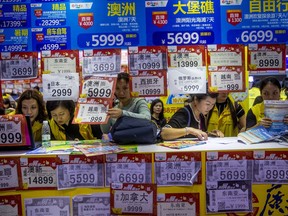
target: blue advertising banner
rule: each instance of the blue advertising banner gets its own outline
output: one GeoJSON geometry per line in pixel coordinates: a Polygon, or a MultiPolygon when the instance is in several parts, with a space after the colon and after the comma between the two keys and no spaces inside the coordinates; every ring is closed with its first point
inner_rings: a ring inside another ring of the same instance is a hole
{"type": "Polygon", "coordinates": [[[220,1],[204,0],[193,1],[187,0],[173,0],[151,1],[145,1],[146,15],[147,41],[146,45],[182,45],[205,44],[214,44],[221,43],[220,36],[221,36],[220,21],[220,1]]]}
{"type": "Polygon", "coordinates": [[[38,3],[34,3],[32,4],[31,5],[32,27],[44,27],[55,26],[53,27],[60,26],[64,26],[66,25],[67,13],[67,8],[69,8],[69,4],[67,3],[44,3],[46,4],[38,3]]]}
{"type": "Polygon", "coordinates": [[[73,49],[86,49],[109,48],[127,48],[127,46],[135,46],[144,45],[146,42],[146,28],[144,16],[145,9],[144,5],[144,1],[127,0],[109,1],[102,1],[81,2],[75,3],[70,2],[70,8],[67,17],[69,17],[68,24],[71,28],[71,45],[73,49]]]}
{"type": "Polygon", "coordinates": [[[221,0],[221,25],[222,29],[221,32],[222,36],[221,43],[223,44],[227,43],[232,44],[267,43],[287,43],[288,37],[288,0],[279,0],[275,1],[267,0],[221,0]]]}
{"type": "Polygon", "coordinates": [[[1,16],[0,23],[0,28],[13,28],[30,27],[30,5],[28,4],[0,4],[0,18],[1,16]]]}
{"type": "Polygon", "coordinates": [[[70,31],[70,27],[47,27],[43,28],[32,28],[32,36],[33,50],[39,51],[50,50],[62,50],[71,49],[71,42],[70,37],[69,37],[71,33],[70,31]]]}
{"type": "Polygon", "coordinates": [[[0,52],[11,52],[24,51],[28,51],[32,50],[31,39],[31,33],[30,29],[24,28],[10,28],[8,29],[0,29],[0,52]]]}

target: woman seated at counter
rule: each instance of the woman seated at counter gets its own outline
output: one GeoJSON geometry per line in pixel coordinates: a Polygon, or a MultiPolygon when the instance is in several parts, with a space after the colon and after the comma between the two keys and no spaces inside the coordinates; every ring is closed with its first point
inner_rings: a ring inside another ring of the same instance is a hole
{"type": "Polygon", "coordinates": [[[40,94],[35,90],[29,90],[31,89],[24,91],[20,96],[18,100],[17,106],[15,112],[16,114],[20,114],[29,115],[31,120],[33,136],[35,141],[42,141],[42,125],[43,121],[47,119],[47,115],[45,107],[45,103],[44,103],[42,95],[40,94]]]}
{"type": "Polygon", "coordinates": [[[116,86],[115,95],[119,102],[119,103],[112,108],[109,109],[107,113],[110,118],[109,119],[107,124],[101,124],[101,129],[103,133],[103,137],[102,140],[107,141],[110,139],[108,135],[112,126],[120,116],[129,116],[137,119],[137,118],[151,120],[151,116],[149,108],[147,103],[145,99],[143,98],[132,98],[130,94],[129,81],[129,74],[123,72],[118,74],[117,78],[117,82],[116,86]]]}
{"type": "Polygon", "coordinates": [[[59,101],[47,101],[46,106],[49,118],[49,123],[51,131],[51,139],[54,140],[90,140],[95,139],[93,135],[91,125],[87,124],[72,124],[73,119],[75,110],[75,103],[71,100],[63,100],[59,101]]]}
{"type": "MultiPolygon", "coordinates": [[[[265,107],[264,104],[264,100],[280,100],[280,96],[281,88],[280,82],[276,78],[272,77],[266,77],[261,81],[260,86],[260,92],[261,96],[263,99],[263,101],[255,105],[250,108],[247,114],[246,121],[246,130],[261,125],[267,128],[269,128],[270,127],[272,123],[272,119],[269,118],[264,115],[264,111],[265,107]]],[[[288,117],[286,117],[282,120],[286,123],[288,123],[288,117]]]]}
{"type": "MultiPolygon", "coordinates": [[[[206,94],[198,94],[192,96],[192,101],[188,105],[183,108],[179,109],[172,117],[168,123],[162,129],[161,136],[163,140],[171,140],[179,138],[186,138],[195,137],[201,140],[207,140],[208,138],[207,130],[206,121],[205,117],[214,106],[216,102],[216,99],[219,93],[209,93],[208,90],[206,94]]],[[[213,131],[214,136],[224,137],[223,133],[217,130],[213,131]]]]}

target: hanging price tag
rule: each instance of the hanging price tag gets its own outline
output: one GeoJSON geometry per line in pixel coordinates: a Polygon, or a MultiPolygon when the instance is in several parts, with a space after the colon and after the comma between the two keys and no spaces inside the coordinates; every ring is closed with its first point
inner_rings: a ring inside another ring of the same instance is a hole
{"type": "Polygon", "coordinates": [[[82,155],[64,155],[59,157],[63,163],[57,166],[57,183],[58,189],[64,189],[82,187],[99,187],[104,186],[104,178],[103,171],[104,173],[103,156],[92,156],[88,158],[82,155]]]}
{"type": "Polygon", "coordinates": [[[19,194],[17,195],[8,195],[0,196],[0,215],[12,216],[13,215],[23,215],[22,210],[22,206],[21,195],[19,194]]]}
{"type": "Polygon", "coordinates": [[[286,65],[286,45],[284,44],[250,44],[248,47],[248,70],[253,73],[254,71],[254,73],[258,71],[271,71],[269,70],[275,71],[278,73],[285,73],[286,65]]]}
{"type": "Polygon", "coordinates": [[[0,116],[0,133],[1,131],[0,138],[0,145],[3,146],[22,146],[26,145],[26,140],[25,136],[22,135],[25,134],[26,118],[22,115],[12,115],[14,116],[2,115],[4,116],[0,116]]]}
{"type": "Polygon", "coordinates": [[[22,157],[20,160],[21,160],[21,168],[23,184],[23,188],[26,189],[36,189],[34,188],[43,189],[56,189],[57,186],[56,181],[56,162],[54,157],[36,158],[31,157],[27,158],[22,157]]]}
{"type": "Polygon", "coordinates": [[[1,67],[1,79],[4,80],[15,80],[30,79],[37,78],[38,72],[38,63],[37,56],[35,53],[31,52],[17,53],[18,52],[12,53],[8,53],[4,52],[6,53],[1,53],[1,59],[0,63],[1,67]]]}
{"type": "Polygon", "coordinates": [[[206,67],[196,67],[198,68],[193,68],[193,70],[190,68],[169,68],[168,71],[168,77],[169,89],[171,94],[191,94],[202,93],[206,93],[206,67]]]}
{"type": "Polygon", "coordinates": [[[111,213],[116,215],[123,214],[136,215],[134,214],[141,215],[148,215],[155,216],[157,215],[156,198],[156,184],[142,184],[112,183],[110,188],[111,204],[111,213]],[[134,198],[138,196],[138,199],[134,198]]]}
{"type": "Polygon", "coordinates": [[[41,52],[41,66],[43,73],[58,73],[56,74],[63,73],[74,73],[79,72],[79,51],[75,50],[47,50],[41,52]]]}
{"type": "Polygon", "coordinates": [[[81,93],[80,97],[83,98],[105,98],[113,100],[115,90],[116,86],[117,78],[115,77],[97,77],[93,76],[93,77],[86,78],[82,83],[81,88],[81,93]]]}
{"type": "Polygon", "coordinates": [[[158,70],[167,69],[167,52],[166,47],[158,46],[160,47],[156,47],[150,46],[152,47],[129,47],[128,51],[128,55],[130,71],[145,70],[158,70]]]}
{"type": "Polygon", "coordinates": [[[106,164],[105,162],[106,168],[106,186],[109,186],[111,182],[128,183],[152,183],[151,174],[151,155],[138,155],[134,158],[135,154],[128,155],[126,154],[116,155],[118,154],[110,154],[106,156],[106,164]]]}
{"type": "Polygon", "coordinates": [[[108,122],[108,119],[107,112],[109,108],[109,105],[111,105],[112,101],[99,99],[97,100],[85,100],[79,99],[79,101],[77,104],[74,119],[73,118],[73,123],[82,124],[80,123],[99,124],[104,124],[108,122]]]}
{"type": "Polygon", "coordinates": [[[1,157],[0,160],[0,173],[2,174],[0,177],[0,190],[15,189],[19,189],[21,184],[20,177],[20,163],[19,158],[7,157],[1,157]]]}
{"type": "Polygon", "coordinates": [[[153,97],[167,95],[167,74],[166,70],[160,70],[154,71],[150,70],[152,71],[139,71],[135,72],[131,78],[130,87],[130,89],[132,89],[131,95],[134,97],[140,97],[155,96],[153,97]]]}
{"type": "Polygon", "coordinates": [[[101,50],[84,50],[83,53],[83,68],[82,75],[85,76],[100,74],[107,73],[113,73],[120,72],[121,62],[121,49],[105,49],[101,50]]]}
{"type": "Polygon", "coordinates": [[[168,66],[171,67],[179,67],[177,68],[184,67],[191,67],[193,68],[198,67],[205,66],[205,47],[200,45],[196,45],[194,46],[168,46],[168,66]]]}
{"type": "Polygon", "coordinates": [[[79,74],[77,73],[70,73],[68,74],[43,74],[42,78],[43,80],[43,93],[44,99],[45,101],[50,100],[59,100],[60,97],[62,101],[63,100],[70,100],[77,101],[79,96],[79,74]]]}

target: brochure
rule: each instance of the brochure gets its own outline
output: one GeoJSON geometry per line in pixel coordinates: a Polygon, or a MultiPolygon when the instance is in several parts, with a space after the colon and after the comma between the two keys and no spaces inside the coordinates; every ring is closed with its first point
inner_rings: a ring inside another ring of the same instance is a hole
{"type": "Polygon", "coordinates": [[[287,130],[288,130],[288,125],[283,122],[284,117],[287,116],[288,116],[288,101],[286,100],[265,100],[264,102],[265,108],[264,112],[265,116],[271,119],[272,119],[272,123],[271,127],[267,129],[270,134],[275,135],[279,135],[279,133],[283,132],[287,130]]]}
{"type": "Polygon", "coordinates": [[[238,141],[247,144],[255,144],[264,142],[277,141],[277,142],[282,140],[278,139],[280,138],[280,134],[279,136],[274,136],[268,132],[268,130],[263,126],[258,126],[244,132],[239,133],[238,136],[238,141]]]}
{"type": "Polygon", "coordinates": [[[207,143],[204,141],[181,140],[177,140],[175,141],[167,141],[157,144],[160,146],[162,146],[174,149],[178,149],[187,148],[193,146],[202,145],[207,143]]]}

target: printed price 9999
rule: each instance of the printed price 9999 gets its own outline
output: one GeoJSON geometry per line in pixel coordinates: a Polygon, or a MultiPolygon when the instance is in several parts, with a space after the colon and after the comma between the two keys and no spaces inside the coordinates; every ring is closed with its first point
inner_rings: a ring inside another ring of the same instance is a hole
{"type": "Polygon", "coordinates": [[[140,206],[127,206],[126,208],[125,206],[125,211],[128,212],[142,212],[143,210],[144,209],[140,206]]]}
{"type": "Polygon", "coordinates": [[[265,175],[266,179],[271,180],[288,180],[288,170],[272,170],[268,169],[270,170],[266,170],[265,175]]]}
{"type": "Polygon", "coordinates": [[[16,132],[18,133],[13,134],[15,133],[1,133],[0,138],[1,138],[1,142],[2,144],[9,143],[21,143],[22,141],[22,137],[21,133],[20,133],[16,132]]]}
{"type": "Polygon", "coordinates": [[[68,96],[71,96],[72,94],[72,90],[70,89],[52,89],[52,97],[68,96]]]}
{"type": "Polygon", "coordinates": [[[119,176],[119,182],[124,183],[122,182],[129,183],[143,183],[144,181],[144,175],[140,173],[141,174],[134,174],[136,173],[132,174],[129,173],[125,174],[121,173],[119,176]]]}
{"type": "Polygon", "coordinates": [[[220,179],[223,180],[245,180],[246,178],[246,172],[244,170],[238,171],[239,170],[230,171],[232,170],[228,171],[223,170],[223,171],[220,172],[220,179]]]}
{"type": "Polygon", "coordinates": [[[92,89],[94,88],[89,88],[88,91],[88,97],[102,97],[104,96],[108,98],[111,96],[111,91],[112,93],[111,89],[106,89],[102,88],[100,89],[96,88],[92,89]]]}

